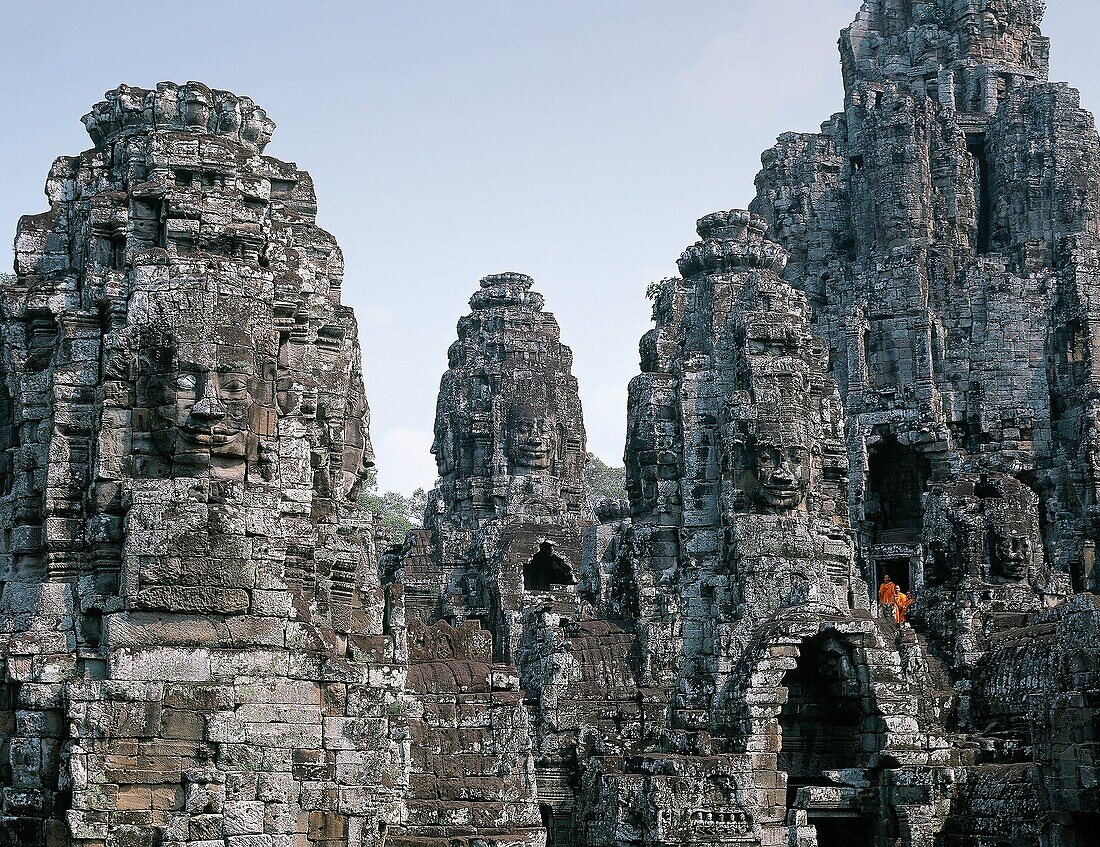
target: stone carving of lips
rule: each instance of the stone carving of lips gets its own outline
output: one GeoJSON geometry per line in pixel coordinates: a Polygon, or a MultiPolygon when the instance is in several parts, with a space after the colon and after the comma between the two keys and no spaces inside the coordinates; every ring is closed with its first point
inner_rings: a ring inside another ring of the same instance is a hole
{"type": "Polygon", "coordinates": [[[237,439],[240,434],[240,430],[233,430],[221,427],[203,429],[189,426],[184,426],[179,429],[179,435],[184,441],[197,446],[214,448],[223,447],[237,439]]]}
{"type": "Polygon", "coordinates": [[[517,445],[520,456],[528,462],[528,464],[541,463],[549,453],[550,447],[546,439],[538,438],[531,438],[521,442],[517,445]]]}
{"type": "Polygon", "coordinates": [[[798,496],[800,492],[799,486],[794,479],[776,474],[763,487],[764,492],[772,497],[783,499],[794,496],[798,496]]]}
{"type": "Polygon", "coordinates": [[[802,498],[802,493],[799,485],[792,484],[770,484],[762,486],[759,491],[759,499],[766,505],[778,508],[792,508],[798,505],[802,498]]]}

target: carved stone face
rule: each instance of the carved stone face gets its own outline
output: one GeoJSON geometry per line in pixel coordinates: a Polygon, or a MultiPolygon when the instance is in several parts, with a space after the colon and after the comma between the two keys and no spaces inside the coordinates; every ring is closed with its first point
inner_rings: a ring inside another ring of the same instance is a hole
{"type": "Polygon", "coordinates": [[[531,409],[523,407],[515,407],[509,417],[508,442],[508,457],[513,468],[521,472],[528,471],[544,471],[549,470],[554,447],[554,443],[549,422],[531,409]]]}
{"type": "Polygon", "coordinates": [[[758,504],[766,508],[781,511],[793,509],[801,503],[805,495],[809,463],[808,450],[798,445],[780,446],[764,443],[757,443],[753,451],[751,468],[756,482],[754,497],[758,504]]]}
{"type": "Polygon", "coordinates": [[[1031,555],[1031,540],[1028,536],[1009,530],[992,529],[990,533],[990,565],[994,576],[1010,581],[1020,581],[1027,578],[1031,555]]]}
{"type": "Polygon", "coordinates": [[[437,419],[436,434],[431,448],[431,452],[435,458],[438,474],[442,479],[455,471],[457,467],[455,452],[455,438],[453,429],[447,416],[441,416],[437,419]]]}
{"type": "Polygon", "coordinates": [[[197,468],[210,467],[222,470],[241,469],[248,461],[257,459],[258,436],[272,434],[274,414],[273,403],[273,362],[265,375],[253,349],[242,345],[208,344],[171,344],[156,352],[154,372],[147,379],[148,399],[152,404],[150,424],[154,445],[177,466],[197,468]]]}

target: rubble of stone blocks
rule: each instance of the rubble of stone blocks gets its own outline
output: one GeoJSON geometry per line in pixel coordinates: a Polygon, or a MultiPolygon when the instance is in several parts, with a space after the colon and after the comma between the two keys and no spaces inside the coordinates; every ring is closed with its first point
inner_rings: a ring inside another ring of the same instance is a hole
{"type": "Polygon", "coordinates": [[[486,276],[473,293],[441,380],[433,449],[439,473],[423,522],[399,547],[376,550],[373,518],[355,500],[373,458],[354,317],[340,302],[340,248],[318,227],[309,174],[262,154],[275,126],[252,100],[197,84],[115,89],[85,119],[94,149],[56,162],[47,179],[48,212],[19,221],[15,275],[0,278],[0,608],[4,684],[0,689],[0,847],[657,847],[724,843],[757,847],[1087,847],[1100,829],[1100,570],[1100,406],[1093,337],[1100,265],[1100,138],[1072,88],[1050,82],[1040,0],[867,0],[840,40],[845,106],[816,133],[784,134],[765,156],[751,208],[706,214],[678,263],[680,275],[652,286],[654,327],[640,339],[640,371],[628,388],[625,497],[598,499],[585,489],[586,437],[571,353],[532,278],[515,272],[486,276]],[[886,575],[916,601],[904,626],[877,599],[886,575]]]}

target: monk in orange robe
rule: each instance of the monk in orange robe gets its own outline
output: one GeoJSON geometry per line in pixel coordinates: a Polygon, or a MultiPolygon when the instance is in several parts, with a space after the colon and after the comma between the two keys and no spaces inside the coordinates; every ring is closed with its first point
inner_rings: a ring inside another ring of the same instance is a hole
{"type": "Polygon", "coordinates": [[[896,595],[894,604],[895,612],[895,620],[900,625],[905,623],[907,610],[915,600],[899,590],[896,595]]]}
{"type": "Polygon", "coordinates": [[[884,574],[883,581],[878,590],[878,600],[883,608],[890,609],[892,614],[896,617],[896,612],[894,608],[897,594],[897,587],[888,574],[884,574]]]}

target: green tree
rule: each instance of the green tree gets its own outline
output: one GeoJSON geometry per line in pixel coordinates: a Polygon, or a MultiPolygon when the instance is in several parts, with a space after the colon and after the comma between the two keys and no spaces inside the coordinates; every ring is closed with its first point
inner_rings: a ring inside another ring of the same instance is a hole
{"type": "Polygon", "coordinates": [[[618,501],[626,498],[625,481],[626,474],[625,467],[612,467],[603,462],[600,458],[593,453],[589,452],[585,474],[590,499],[593,503],[603,497],[618,501]]]}
{"type": "Polygon", "coordinates": [[[383,493],[379,492],[376,472],[373,468],[368,471],[368,476],[359,498],[360,507],[381,517],[381,533],[377,540],[382,547],[402,544],[408,530],[422,526],[424,511],[427,501],[427,493],[423,488],[419,488],[407,497],[397,492],[389,491],[383,493]]]}

